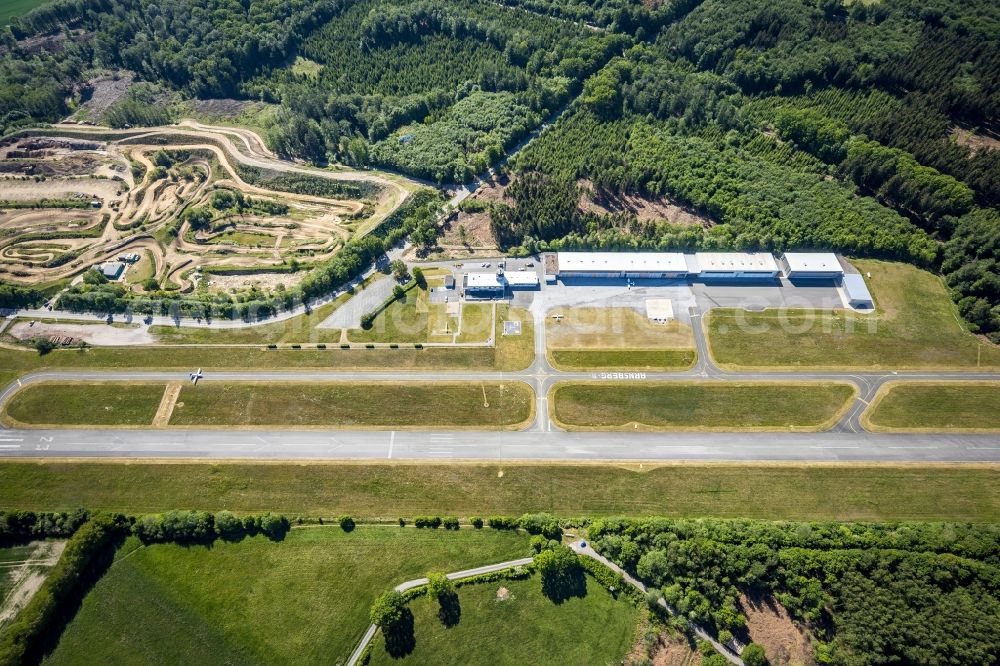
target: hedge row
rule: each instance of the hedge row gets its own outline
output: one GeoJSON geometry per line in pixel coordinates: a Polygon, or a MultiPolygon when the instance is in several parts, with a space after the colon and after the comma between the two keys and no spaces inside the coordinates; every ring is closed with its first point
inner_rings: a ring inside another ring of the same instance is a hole
{"type": "Polygon", "coordinates": [[[50,643],[50,634],[66,608],[77,602],[85,591],[88,577],[94,573],[101,555],[106,553],[113,542],[127,532],[128,523],[124,515],[96,515],[81,526],[69,540],[58,562],[51,570],[45,581],[29,602],[18,614],[0,638],[0,666],[12,666],[40,661],[43,648],[50,643]]]}
{"type": "Polygon", "coordinates": [[[72,512],[49,513],[45,512],[38,513],[29,511],[0,511],[0,546],[37,539],[43,539],[49,537],[66,538],[72,535],[87,520],[88,514],[84,509],[78,509],[72,512]]]}

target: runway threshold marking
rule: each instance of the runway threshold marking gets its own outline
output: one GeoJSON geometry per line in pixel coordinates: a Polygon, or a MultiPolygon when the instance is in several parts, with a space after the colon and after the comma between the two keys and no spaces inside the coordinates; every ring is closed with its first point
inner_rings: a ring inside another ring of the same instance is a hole
{"type": "Polygon", "coordinates": [[[395,431],[391,431],[390,436],[389,448],[387,458],[391,459],[393,455],[394,442],[396,433],[395,431]]]}

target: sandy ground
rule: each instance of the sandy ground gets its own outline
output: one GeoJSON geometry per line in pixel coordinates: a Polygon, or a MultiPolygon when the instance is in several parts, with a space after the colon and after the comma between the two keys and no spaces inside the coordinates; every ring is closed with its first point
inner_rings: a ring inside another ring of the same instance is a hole
{"type": "Polygon", "coordinates": [[[33,326],[27,321],[18,321],[9,328],[7,333],[18,340],[29,340],[41,337],[72,338],[76,341],[84,341],[91,345],[100,346],[133,345],[154,344],[156,340],[145,326],[124,327],[108,325],[103,323],[83,324],[36,322],[33,326]]]}
{"type": "Polygon", "coordinates": [[[209,275],[210,287],[218,290],[227,291],[234,289],[244,289],[254,285],[263,290],[272,290],[280,284],[287,289],[295,286],[308,274],[308,270],[302,270],[295,273],[258,273],[246,275],[209,275]]]}
{"type": "Polygon", "coordinates": [[[649,199],[636,195],[599,195],[591,182],[584,180],[577,182],[584,191],[580,204],[581,210],[604,214],[623,212],[633,214],[640,221],[654,221],[665,220],[674,224],[700,226],[710,226],[712,223],[710,219],[680,206],[668,198],[649,199]]]}
{"type": "Polygon", "coordinates": [[[9,622],[30,600],[38,590],[44,581],[50,568],[56,564],[65,547],[65,541],[32,542],[35,547],[30,560],[17,565],[0,569],[0,575],[8,576],[14,583],[13,590],[7,598],[0,600],[0,629],[9,622]]]}
{"type": "Polygon", "coordinates": [[[809,638],[804,631],[794,624],[786,609],[772,597],[759,597],[751,598],[743,594],[740,599],[740,604],[747,617],[747,629],[753,642],[761,645],[764,649],[771,666],[816,666],[809,638]]]}
{"type": "Polygon", "coordinates": [[[978,134],[962,128],[956,127],[952,131],[951,135],[959,144],[967,146],[975,153],[984,150],[1000,150],[1000,139],[982,134],[978,134]]]}
{"type": "Polygon", "coordinates": [[[5,178],[0,181],[0,195],[4,199],[15,201],[30,201],[44,198],[53,199],[88,198],[96,197],[107,200],[118,198],[120,184],[112,180],[88,178],[54,179],[39,181],[5,178]]]}

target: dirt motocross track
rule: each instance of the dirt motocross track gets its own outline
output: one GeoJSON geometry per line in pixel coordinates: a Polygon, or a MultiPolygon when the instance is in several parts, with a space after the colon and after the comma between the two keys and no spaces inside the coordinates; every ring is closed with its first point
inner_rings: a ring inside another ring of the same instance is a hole
{"type": "Polygon", "coordinates": [[[66,124],[7,140],[0,150],[0,234],[0,280],[39,285],[78,275],[92,266],[128,255],[152,255],[152,269],[126,270],[124,281],[140,283],[154,279],[161,288],[192,290],[204,267],[218,267],[266,275],[270,266],[279,275],[292,259],[304,266],[329,258],[350,238],[366,234],[404,201],[419,184],[403,178],[370,172],[321,170],[281,161],[272,154],[258,135],[246,129],[211,127],[187,121],[180,126],[121,130],[66,124]],[[355,199],[292,193],[247,183],[239,173],[247,168],[282,177],[319,179],[366,186],[355,199]],[[220,210],[212,196],[221,190],[242,196],[247,205],[220,210]],[[207,227],[193,229],[184,213],[191,208],[209,209],[213,216],[207,227]]]}

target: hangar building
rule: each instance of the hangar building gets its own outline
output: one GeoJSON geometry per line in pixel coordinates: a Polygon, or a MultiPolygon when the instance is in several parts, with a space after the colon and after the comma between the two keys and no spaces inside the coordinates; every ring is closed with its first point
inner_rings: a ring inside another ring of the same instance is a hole
{"type": "Polygon", "coordinates": [[[723,279],[734,280],[765,279],[773,279],[778,276],[779,268],[773,256],[769,253],[709,252],[697,252],[694,256],[699,268],[698,276],[702,279],[715,280],[723,279]]]}
{"type": "Polygon", "coordinates": [[[672,279],[689,277],[688,265],[682,253],[638,252],[559,252],[557,256],[558,274],[561,278],[607,278],[672,279]]]}
{"type": "Polygon", "coordinates": [[[777,260],[785,277],[791,279],[834,279],[841,278],[844,274],[844,270],[837,257],[834,253],[786,252],[777,260]]]}
{"type": "Polygon", "coordinates": [[[842,284],[848,303],[852,308],[861,309],[874,309],[874,304],[873,299],[862,275],[858,274],[844,274],[842,284]]]}
{"type": "Polygon", "coordinates": [[[535,271],[506,271],[499,279],[508,285],[513,289],[535,289],[539,287],[540,283],[538,275],[535,271]]]}

